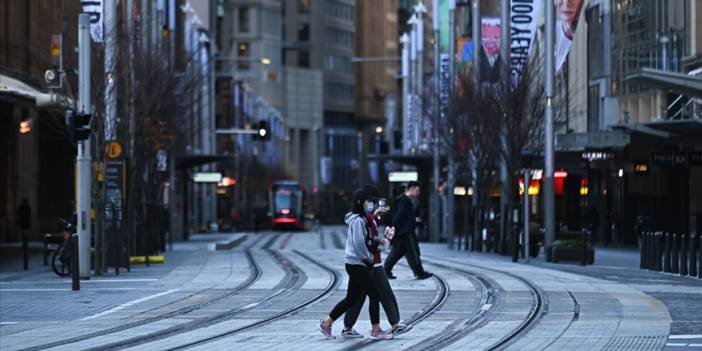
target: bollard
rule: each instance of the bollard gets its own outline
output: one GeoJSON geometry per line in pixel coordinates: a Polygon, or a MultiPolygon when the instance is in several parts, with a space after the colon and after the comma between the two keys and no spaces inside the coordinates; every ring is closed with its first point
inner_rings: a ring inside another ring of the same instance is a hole
{"type": "Polygon", "coordinates": [[[581,266],[585,266],[587,261],[586,258],[586,245],[587,233],[584,229],[582,232],[582,243],[581,247],[580,264],[581,266]]]}
{"type": "Polygon", "coordinates": [[[664,246],[663,267],[663,271],[666,272],[670,272],[671,270],[671,234],[669,233],[664,233],[664,246]]]}
{"type": "Polygon", "coordinates": [[[646,261],[647,257],[646,253],[647,243],[647,234],[649,233],[644,232],[643,234],[642,232],[639,240],[640,258],[640,266],[639,264],[640,269],[648,269],[646,261]]]}
{"type": "Polygon", "coordinates": [[[671,239],[672,243],[671,256],[671,273],[679,274],[679,246],[678,244],[679,240],[679,235],[677,234],[672,234],[672,238],[671,239]]]}
{"type": "Polygon", "coordinates": [[[664,250],[663,246],[664,246],[663,242],[664,240],[663,233],[659,231],[655,235],[654,243],[655,249],[654,247],[655,261],[656,259],[655,266],[655,270],[661,272],[659,271],[663,271],[663,256],[664,250]]]}
{"type": "Polygon", "coordinates": [[[28,246],[28,230],[24,229],[21,230],[22,240],[23,264],[23,270],[28,270],[29,251],[28,246]]]}
{"type": "Polygon", "coordinates": [[[79,260],[79,256],[78,243],[79,239],[77,233],[72,234],[69,242],[70,250],[70,261],[72,280],[72,290],[76,291],[80,290],[80,283],[79,260]]]}
{"type": "Polygon", "coordinates": [[[654,238],[654,233],[652,232],[648,232],[646,236],[646,265],[649,270],[655,269],[654,252],[653,248],[654,248],[653,242],[654,238]]]}
{"type": "Polygon", "coordinates": [[[684,276],[688,275],[688,257],[687,253],[688,249],[687,244],[687,235],[683,233],[680,237],[681,237],[680,260],[680,275],[684,276]]]}
{"type": "Polygon", "coordinates": [[[690,233],[689,238],[689,276],[693,277],[697,276],[697,256],[696,241],[697,235],[693,233],[690,233]]]}

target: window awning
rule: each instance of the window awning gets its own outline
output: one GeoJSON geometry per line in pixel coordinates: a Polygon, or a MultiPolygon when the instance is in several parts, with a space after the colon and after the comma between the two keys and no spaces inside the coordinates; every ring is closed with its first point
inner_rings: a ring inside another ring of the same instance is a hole
{"type": "Polygon", "coordinates": [[[0,74],[0,94],[9,94],[33,100],[39,95],[44,93],[43,92],[17,79],[4,75],[0,74]]]}
{"type": "Polygon", "coordinates": [[[702,98],[702,79],[694,76],[681,73],[674,72],[650,68],[642,68],[641,70],[626,77],[626,81],[632,81],[636,83],[668,90],[687,96],[697,98],[702,98]]]}

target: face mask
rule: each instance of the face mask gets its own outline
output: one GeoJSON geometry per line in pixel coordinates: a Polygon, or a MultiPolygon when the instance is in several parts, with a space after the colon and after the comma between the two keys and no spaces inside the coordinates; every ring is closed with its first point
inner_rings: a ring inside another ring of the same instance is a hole
{"type": "Polygon", "coordinates": [[[374,204],[371,202],[367,202],[365,206],[365,211],[366,213],[370,213],[373,212],[374,208],[374,204]]]}

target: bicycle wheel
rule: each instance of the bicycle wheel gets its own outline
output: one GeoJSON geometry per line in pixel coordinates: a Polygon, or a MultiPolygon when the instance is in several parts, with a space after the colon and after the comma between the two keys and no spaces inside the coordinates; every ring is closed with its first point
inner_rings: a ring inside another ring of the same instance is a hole
{"type": "Polygon", "coordinates": [[[71,274],[70,267],[70,257],[64,254],[65,250],[62,246],[61,248],[53,252],[52,259],[52,269],[58,276],[63,277],[69,276],[71,274]]]}

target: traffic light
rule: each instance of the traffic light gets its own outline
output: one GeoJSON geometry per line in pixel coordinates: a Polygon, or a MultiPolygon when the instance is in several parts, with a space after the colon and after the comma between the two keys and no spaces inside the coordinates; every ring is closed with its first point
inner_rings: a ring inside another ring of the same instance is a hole
{"type": "Polygon", "coordinates": [[[270,130],[268,121],[259,121],[256,126],[255,128],[256,134],[254,134],[254,139],[256,140],[260,140],[264,141],[270,139],[270,130]]]}
{"type": "Polygon", "coordinates": [[[91,130],[90,127],[90,121],[92,116],[90,114],[78,113],[73,113],[71,118],[69,115],[67,118],[70,118],[70,127],[73,134],[73,138],[76,143],[86,140],[90,137],[91,130]]]}

